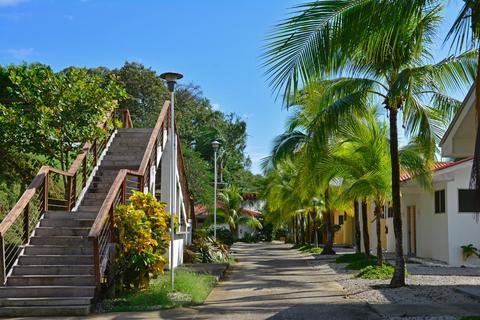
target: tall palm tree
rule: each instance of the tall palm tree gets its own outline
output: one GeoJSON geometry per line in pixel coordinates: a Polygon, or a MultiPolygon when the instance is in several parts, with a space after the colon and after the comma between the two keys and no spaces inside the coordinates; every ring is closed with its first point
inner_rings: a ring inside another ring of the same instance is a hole
{"type": "MultiPolygon", "coordinates": [[[[480,123],[480,82],[478,78],[480,75],[480,0],[464,0],[464,4],[451,28],[447,34],[446,41],[452,40],[452,48],[455,44],[457,50],[462,51],[464,47],[475,50],[477,53],[477,58],[479,62],[477,65],[475,89],[475,108],[477,116],[477,124],[480,123]]],[[[475,148],[470,183],[470,188],[480,192],[480,131],[477,126],[475,148]]]]}
{"type": "MultiPolygon", "coordinates": [[[[391,197],[391,169],[387,128],[386,123],[378,120],[378,112],[377,108],[372,108],[361,118],[355,118],[343,123],[338,132],[340,144],[337,151],[335,160],[339,166],[343,167],[343,174],[347,185],[344,196],[348,198],[359,199],[357,198],[367,199],[373,203],[376,223],[377,253],[377,265],[383,265],[383,255],[381,239],[381,218],[385,204],[391,197]]],[[[423,186],[431,186],[431,164],[429,160],[432,152],[420,152],[413,141],[399,150],[399,159],[401,170],[411,172],[423,186]],[[430,155],[424,158],[425,154],[430,155]]]]}
{"type": "MultiPolygon", "coordinates": [[[[220,205],[217,209],[217,223],[222,224],[227,224],[232,235],[238,236],[238,229],[240,225],[246,225],[254,229],[262,229],[262,224],[256,217],[248,215],[242,206],[243,202],[243,198],[240,191],[236,186],[233,185],[228,187],[219,194],[219,199],[220,205]]],[[[209,215],[205,222],[208,226],[213,223],[213,216],[209,215]]]]}
{"type": "Polygon", "coordinates": [[[417,137],[427,149],[431,149],[439,122],[457,109],[460,103],[447,95],[449,89],[461,88],[472,82],[476,68],[475,54],[468,52],[456,57],[449,57],[438,63],[429,62],[431,55],[430,46],[438,26],[442,7],[434,0],[393,1],[387,0],[321,0],[298,6],[292,17],[279,24],[268,38],[264,56],[264,65],[272,87],[277,92],[283,92],[286,105],[290,105],[298,95],[300,86],[316,81],[322,83],[322,93],[317,105],[318,111],[314,126],[317,133],[317,139],[328,139],[328,132],[337,130],[342,117],[353,114],[364,114],[367,100],[383,104],[389,116],[389,128],[393,211],[396,261],[395,272],[391,282],[392,286],[405,286],[405,264],[402,241],[402,225],[400,207],[400,174],[398,136],[398,116],[400,112],[406,134],[417,137]]]}

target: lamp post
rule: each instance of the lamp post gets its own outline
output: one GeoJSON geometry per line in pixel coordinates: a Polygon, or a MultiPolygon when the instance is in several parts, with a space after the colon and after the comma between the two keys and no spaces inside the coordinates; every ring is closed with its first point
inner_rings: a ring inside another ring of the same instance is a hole
{"type": "Polygon", "coordinates": [[[174,217],[176,209],[176,176],[177,144],[175,132],[174,103],[174,99],[175,85],[179,79],[183,78],[182,74],[172,72],[168,72],[160,75],[161,78],[166,81],[168,89],[170,93],[170,126],[169,130],[170,142],[170,148],[172,152],[171,161],[170,185],[169,206],[169,210],[171,215],[171,219],[170,223],[171,227],[170,234],[171,237],[170,242],[170,276],[172,292],[174,289],[174,238],[175,234],[174,217]]]}
{"type": "Polygon", "coordinates": [[[216,232],[217,228],[216,221],[217,201],[217,152],[219,148],[220,144],[220,143],[216,140],[212,142],[212,147],[214,151],[214,209],[214,239],[216,239],[216,232]]]}

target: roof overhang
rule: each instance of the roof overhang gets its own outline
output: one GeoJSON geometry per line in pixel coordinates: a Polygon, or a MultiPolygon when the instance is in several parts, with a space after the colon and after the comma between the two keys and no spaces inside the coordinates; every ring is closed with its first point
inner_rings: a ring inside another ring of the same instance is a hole
{"type": "Polygon", "coordinates": [[[440,146],[442,150],[442,156],[449,157],[459,158],[472,156],[474,152],[475,136],[477,124],[476,125],[475,100],[475,87],[472,85],[460,108],[452,121],[440,143],[440,146]]]}

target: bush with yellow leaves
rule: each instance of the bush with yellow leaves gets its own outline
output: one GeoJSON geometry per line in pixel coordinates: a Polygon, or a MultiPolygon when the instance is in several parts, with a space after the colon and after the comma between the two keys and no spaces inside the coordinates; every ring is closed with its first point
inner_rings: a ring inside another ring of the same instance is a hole
{"type": "Polygon", "coordinates": [[[118,288],[125,290],[147,288],[151,278],[154,278],[163,272],[164,268],[168,261],[165,255],[168,249],[170,237],[169,234],[169,228],[170,214],[165,210],[166,204],[157,200],[152,194],[144,194],[135,190],[130,198],[130,203],[126,205],[120,205],[115,211],[115,225],[117,236],[116,261],[118,288]]]}

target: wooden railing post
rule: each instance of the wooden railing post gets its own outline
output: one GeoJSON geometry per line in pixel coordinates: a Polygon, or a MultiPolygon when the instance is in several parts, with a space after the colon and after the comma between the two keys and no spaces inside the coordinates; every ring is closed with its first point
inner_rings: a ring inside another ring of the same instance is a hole
{"type": "Polygon", "coordinates": [[[97,140],[95,140],[93,144],[93,148],[94,166],[98,165],[97,164],[98,159],[97,150],[97,140]]]}
{"type": "Polygon", "coordinates": [[[2,235],[0,235],[0,260],[1,258],[0,265],[0,285],[5,285],[6,279],[6,269],[5,250],[5,246],[4,239],[2,235]]]}
{"type": "Polygon", "coordinates": [[[29,237],[29,204],[27,204],[24,210],[23,215],[23,221],[24,237],[23,242],[25,245],[28,241],[29,237]]]}
{"type": "Polygon", "coordinates": [[[122,183],[121,190],[120,200],[121,204],[125,204],[126,202],[126,178],[125,178],[122,183]]]}
{"type": "Polygon", "coordinates": [[[43,204],[44,204],[43,210],[44,212],[48,211],[48,194],[49,194],[48,190],[49,186],[48,179],[48,171],[45,175],[44,182],[44,195],[43,193],[44,200],[43,204]]]}
{"type": "Polygon", "coordinates": [[[73,208],[72,201],[72,186],[73,188],[72,181],[72,176],[68,176],[70,177],[67,177],[67,190],[65,190],[65,200],[67,200],[67,211],[71,211],[71,208],[73,208]]]}
{"type": "Polygon", "coordinates": [[[82,165],[83,167],[83,171],[82,184],[82,188],[85,188],[87,179],[87,160],[88,154],[84,157],[82,165]]]}
{"type": "Polygon", "coordinates": [[[99,244],[98,240],[98,236],[92,239],[93,241],[93,248],[94,260],[94,264],[95,282],[98,289],[99,287],[101,282],[100,257],[99,244]]]}
{"type": "Polygon", "coordinates": [[[110,209],[109,216],[110,214],[109,222],[109,226],[108,226],[110,230],[110,242],[113,243],[115,242],[114,225],[114,208],[113,205],[110,209]]]}

